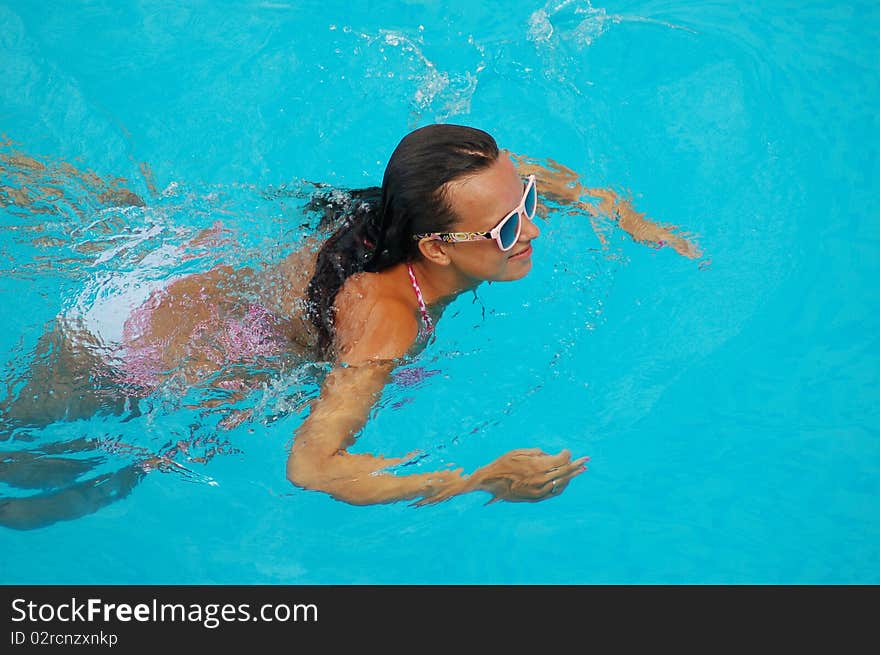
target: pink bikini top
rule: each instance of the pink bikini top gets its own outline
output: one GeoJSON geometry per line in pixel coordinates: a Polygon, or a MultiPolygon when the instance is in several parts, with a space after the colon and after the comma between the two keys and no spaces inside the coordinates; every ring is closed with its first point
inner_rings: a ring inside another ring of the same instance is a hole
{"type": "Polygon", "coordinates": [[[421,290],[415,277],[411,264],[407,263],[407,267],[410,279],[418,300],[420,311],[423,319],[425,332],[430,334],[433,330],[433,325],[430,317],[427,311],[421,290]]]}

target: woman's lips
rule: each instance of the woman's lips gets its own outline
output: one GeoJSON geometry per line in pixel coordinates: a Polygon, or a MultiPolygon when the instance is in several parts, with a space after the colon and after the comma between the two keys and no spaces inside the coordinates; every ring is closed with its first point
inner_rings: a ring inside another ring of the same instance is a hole
{"type": "Polygon", "coordinates": [[[528,257],[532,252],[533,248],[530,244],[526,249],[520,251],[516,254],[510,256],[509,259],[520,259],[528,257]]]}

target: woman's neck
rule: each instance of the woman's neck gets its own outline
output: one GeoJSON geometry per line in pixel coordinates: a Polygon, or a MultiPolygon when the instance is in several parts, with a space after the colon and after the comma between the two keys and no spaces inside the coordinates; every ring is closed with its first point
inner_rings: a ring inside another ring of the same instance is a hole
{"type": "Polygon", "coordinates": [[[464,277],[451,266],[443,266],[421,259],[411,264],[423,297],[425,304],[433,310],[437,309],[441,312],[448,305],[461,293],[475,289],[482,281],[464,277]]]}

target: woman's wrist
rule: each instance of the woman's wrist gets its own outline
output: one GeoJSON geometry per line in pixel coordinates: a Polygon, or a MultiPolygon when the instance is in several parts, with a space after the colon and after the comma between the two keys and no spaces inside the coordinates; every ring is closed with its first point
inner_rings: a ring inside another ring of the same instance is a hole
{"type": "Polygon", "coordinates": [[[460,493],[468,493],[474,491],[481,490],[481,486],[482,478],[480,474],[481,469],[474,470],[474,472],[467,476],[462,476],[463,484],[460,493]]]}
{"type": "Polygon", "coordinates": [[[474,471],[467,479],[467,487],[464,491],[483,491],[495,496],[498,489],[499,478],[492,474],[492,464],[489,464],[474,471]]]}

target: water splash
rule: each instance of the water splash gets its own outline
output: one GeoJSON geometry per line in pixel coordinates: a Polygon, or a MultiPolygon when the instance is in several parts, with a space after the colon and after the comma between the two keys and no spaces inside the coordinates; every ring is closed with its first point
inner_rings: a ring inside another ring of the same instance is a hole
{"type": "Polygon", "coordinates": [[[695,33],[694,29],[664,21],[635,15],[615,14],[608,14],[604,8],[594,8],[589,0],[564,0],[560,2],[551,0],[529,16],[527,38],[535,43],[551,43],[555,34],[557,40],[564,41],[572,44],[580,50],[593,44],[594,41],[607,32],[610,26],[626,22],[654,24],[671,29],[680,29],[695,33]]]}
{"type": "Polygon", "coordinates": [[[558,34],[557,38],[572,42],[580,48],[591,45],[593,41],[608,30],[607,21],[619,22],[620,17],[607,15],[605,9],[592,7],[589,1],[582,7],[574,0],[568,0],[561,3],[548,2],[544,7],[534,12],[529,16],[527,38],[535,43],[548,43],[552,41],[554,34],[558,34]],[[571,23],[575,23],[574,27],[567,29],[571,23]]]}
{"type": "Polygon", "coordinates": [[[589,0],[549,0],[544,6],[531,13],[527,22],[526,39],[533,43],[542,61],[542,68],[547,79],[565,84],[568,90],[582,96],[580,85],[592,85],[591,81],[583,81],[575,68],[582,59],[583,51],[591,46],[613,26],[625,23],[646,23],[670,29],[678,29],[695,32],[690,28],[665,21],[634,15],[610,14],[603,8],[593,6],[589,0]]]}
{"type": "MultiPolygon", "coordinates": [[[[467,46],[474,51],[477,61],[464,70],[451,71],[445,70],[425,55],[424,27],[420,26],[417,35],[411,35],[399,30],[380,29],[377,33],[354,32],[350,27],[343,28],[344,34],[353,34],[366,44],[368,56],[381,60],[378,64],[365,66],[364,78],[380,78],[388,80],[401,78],[410,84],[410,126],[414,127],[427,116],[435,122],[443,122],[454,116],[470,114],[472,99],[476,91],[480,74],[486,67],[486,49],[471,36],[466,39],[467,46]]],[[[363,50],[357,46],[353,54],[363,56],[363,50]]]]}

